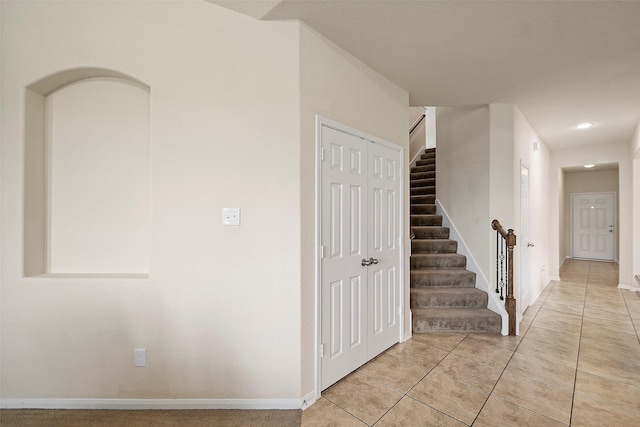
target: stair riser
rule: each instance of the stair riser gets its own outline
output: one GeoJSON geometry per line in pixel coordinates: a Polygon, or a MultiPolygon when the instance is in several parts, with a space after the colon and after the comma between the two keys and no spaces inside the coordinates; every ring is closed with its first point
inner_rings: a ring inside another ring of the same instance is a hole
{"type": "Polygon", "coordinates": [[[425,240],[419,239],[421,240],[412,240],[412,254],[426,254],[449,253],[457,253],[457,241],[452,240],[442,241],[425,240]]]}
{"type": "Polygon", "coordinates": [[[421,195],[435,195],[436,193],[436,188],[435,186],[432,186],[428,187],[414,187],[410,188],[410,193],[412,196],[421,195]]]}
{"type": "Polygon", "coordinates": [[[412,293],[410,300],[410,308],[417,308],[486,308],[488,301],[488,295],[483,292],[470,292],[469,294],[463,295],[445,293],[434,295],[412,293]]]}
{"type": "Polygon", "coordinates": [[[416,161],[416,167],[423,166],[427,166],[431,165],[435,166],[436,161],[435,158],[431,158],[431,159],[422,160],[422,159],[416,161]]]}
{"type": "Polygon", "coordinates": [[[435,178],[429,178],[425,179],[411,179],[410,183],[410,187],[412,188],[419,187],[435,187],[435,178]]]}
{"type": "Polygon", "coordinates": [[[435,172],[436,170],[436,166],[435,164],[431,164],[429,165],[425,165],[415,166],[411,168],[410,173],[425,172],[435,172]]]}
{"type": "MultiPolygon", "coordinates": [[[[450,230],[446,227],[432,226],[418,226],[416,227],[412,227],[412,230],[415,236],[415,239],[449,239],[450,230]]],[[[413,205],[412,207],[412,215],[413,213],[413,205]]],[[[434,210],[435,212],[435,205],[434,210]]]]}
{"type": "Polygon", "coordinates": [[[499,317],[494,319],[471,320],[463,319],[436,318],[422,319],[418,316],[413,316],[413,333],[445,332],[492,332],[499,333],[501,330],[501,320],[499,317]]]}
{"type": "Polygon", "coordinates": [[[454,254],[443,256],[421,255],[417,254],[410,257],[410,263],[411,269],[462,269],[466,268],[466,257],[454,254]]]}
{"type": "Polygon", "coordinates": [[[410,199],[412,205],[415,204],[435,204],[435,200],[436,198],[435,194],[431,195],[423,195],[411,196],[410,199]]]}
{"type": "Polygon", "coordinates": [[[412,274],[410,278],[410,286],[414,288],[441,288],[445,287],[468,288],[475,288],[475,281],[476,275],[472,272],[466,272],[469,274],[459,275],[447,275],[446,273],[438,274],[438,269],[432,269],[429,273],[433,272],[433,274],[412,274]]]}
{"type": "Polygon", "coordinates": [[[442,226],[442,215],[410,215],[410,222],[411,226],[442,226]]]}
{"type": "Polygon", "coordinates": [[[421,160],[434,159],[436,158],[436,156],[435,152],[429,152],[421,155],[420,158],[421,160]]]}
{"type": "Polygon", "coordinates": [[[435,171],[432,171],[428,172],[419,172],[411,173],[410,176],[410,180],[421,179],[425,179],[436,178],[436,173],[435,171]]]}
{"type": "Polygon", "coordinates": [[[436,213],[436,206],[432,204],[425,204],[423,205],[414,205],[410,206],[410,213],[416,215],[435,215],[436,213]]]}

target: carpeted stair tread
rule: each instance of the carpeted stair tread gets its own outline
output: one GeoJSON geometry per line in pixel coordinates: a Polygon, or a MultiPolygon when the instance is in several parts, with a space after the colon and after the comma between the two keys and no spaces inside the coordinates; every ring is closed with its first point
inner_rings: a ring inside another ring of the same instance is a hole
{"type": "Polygon", "coordinates": [[[435,194],[431,194],[433,195],[411,195],[410,197],[410,201],[412,205],[415,204],[435,204],[435,198],[436,198],[435,194]]]}
{"type": "Polygon", "coordinates": [[[435,166],[435,158],[429,158],[427,159],[422,159],[416,160],[416,167],[423,166],[428,166],[432,165],[435,166]]]}
{"type": "MultiPolygon", "coordinates": [[[[449,239],[450,231],[448,227],[436,226],[412,226],[411,229],[415,236],[415,239],[449,239]]],[[[429,205],[423,205],[425,206],[429,206],[429,205]]],[[[419,206],[424,206],[422,205],[418,205],[419,206]]]]}
{"type": "Polygon", "coordinates": [[[463,268],[423,268],[421,269],[412,269],[410,272],[410,285],[417,288],[424,287],[428,287],[432,288],[439,287],[452,287],[475,288],[476,274],[463,268]]]}
{"type": "Polygon", "coordinates": [[[418,215],[422,214],[435,215],[436,213],[436,206],[433,204],[412,204],[410,207],[410,213],[413,214],[418,215]]]}
{"type": "Polygon", "coordinates": [[[419,333],[422,332],[501,332],[502,320],[499,315],[486,308],[448,308],[444,309],[434,308],[414,308],[412,311],[413,332],[419,333]]]}
{"type": "Polygon", "coordinates": [[[411,187],[410,189],[410,193],[412,196],[415,195],[423,195],[436,194],[436,187],[434,186],[427,186],[423,187],[411,187]]]}
{"type": "Polygon", "coordinates": [[[415,215],[411,214],[410,217],[410,226],[442,226],[442,215],[415,215]]]}
{"type": "Polygon", "coordinates": [[[410,260],[411,270],[424,269],[466,269],[466,257],[458,254],[412,254],[410,260]]]}
{"type": "Polygon", "coordinates": [[[435,185],[435,178],[424,178],[416,179],[412,178],[410,182],[410,186],[411,188],[420,187],[434,187],[435,185]]]}
{"type": "Polygon", "coordinates": [[[458,242],[454,240],[446,239],[415,239],[411,241],[412,247],[412,254],[424,254],[453,253],[457,253],[458,242]]]}
{"type": "Polygon", "coordinates": [[[467,307],[486,308],[488,300],[487,293],[475,288],[461,288],[443,287],[441,288],[414,288],[410,289],[410,304],[411,308],[422,308],[426,307],[433,308],[462,308],[467,307]]]}
{"type": "Polygon", "coordinates": [[[424,172],[414,172],[410,174],[410,179],[412,180],[417,179],[421,179],[436,178],[436,172],[434,171],[428,171],[424,172]]]}
{"type": "Polygon", "coordinates": [[[410,173],[421,172],[425,172],[436,171],[436,165],[434,164],[422,164],[422,165],[411,167],[410,172],[410,173]]]}

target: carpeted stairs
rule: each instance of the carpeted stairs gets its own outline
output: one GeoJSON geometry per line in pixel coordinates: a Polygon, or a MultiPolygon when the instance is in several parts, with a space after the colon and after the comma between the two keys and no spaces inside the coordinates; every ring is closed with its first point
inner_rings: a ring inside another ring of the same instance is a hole
{"type": "Polygon", "coordinates": [[[485,292],[475,288],[476,274],[466,269],[466,257],[457,254],[457,241],[449,240],[449,229],[442,226],[442,215],[436,215],[435,199],[436,195],[436,156],[435,149],[427,149],[411,170],[410,185],[411,207],[411,231],[413,236],[412,247],[410,281],[410,299],[414,333],[429,332],[501,332],[501,317],[487,308],[488,296],[485,292]]]}

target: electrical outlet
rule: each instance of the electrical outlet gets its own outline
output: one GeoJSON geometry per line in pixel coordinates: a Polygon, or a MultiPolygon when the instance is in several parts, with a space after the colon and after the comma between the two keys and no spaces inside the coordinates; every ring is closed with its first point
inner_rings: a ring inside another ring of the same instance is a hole
{"type": "Polygon", "coordinates": [[[222,208],[222,225],[240,226],[240,208],[222,208]]]}

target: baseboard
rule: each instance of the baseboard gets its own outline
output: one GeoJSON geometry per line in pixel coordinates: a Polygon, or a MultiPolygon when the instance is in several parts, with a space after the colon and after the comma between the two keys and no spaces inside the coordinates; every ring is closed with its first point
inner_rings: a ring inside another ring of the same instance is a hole
{"type": "Polygon", "coordinates": [[[617,287],[620,289],[628,290],[634,292],[640,292],[640,287],[638,286],[631,285],[625,284],[620,283],[617,287]]]}
{"type": "Polygon", "coordinates": [[[165,410],[176,409],[180,410],[193,409],[239,409],[250,410],[273,409],[301,409],[306,399],[174,399],[79,399],[0,399],[0,408],[5,409],[100,409],[123,410],[165,410]]]}
{"type": "Polygon", "coordinates": [[[311,392],[305,396],[302,400],[301,409],[304,410],[311,406],[316,402],[318,397],[315,392],[311,392]]]}

